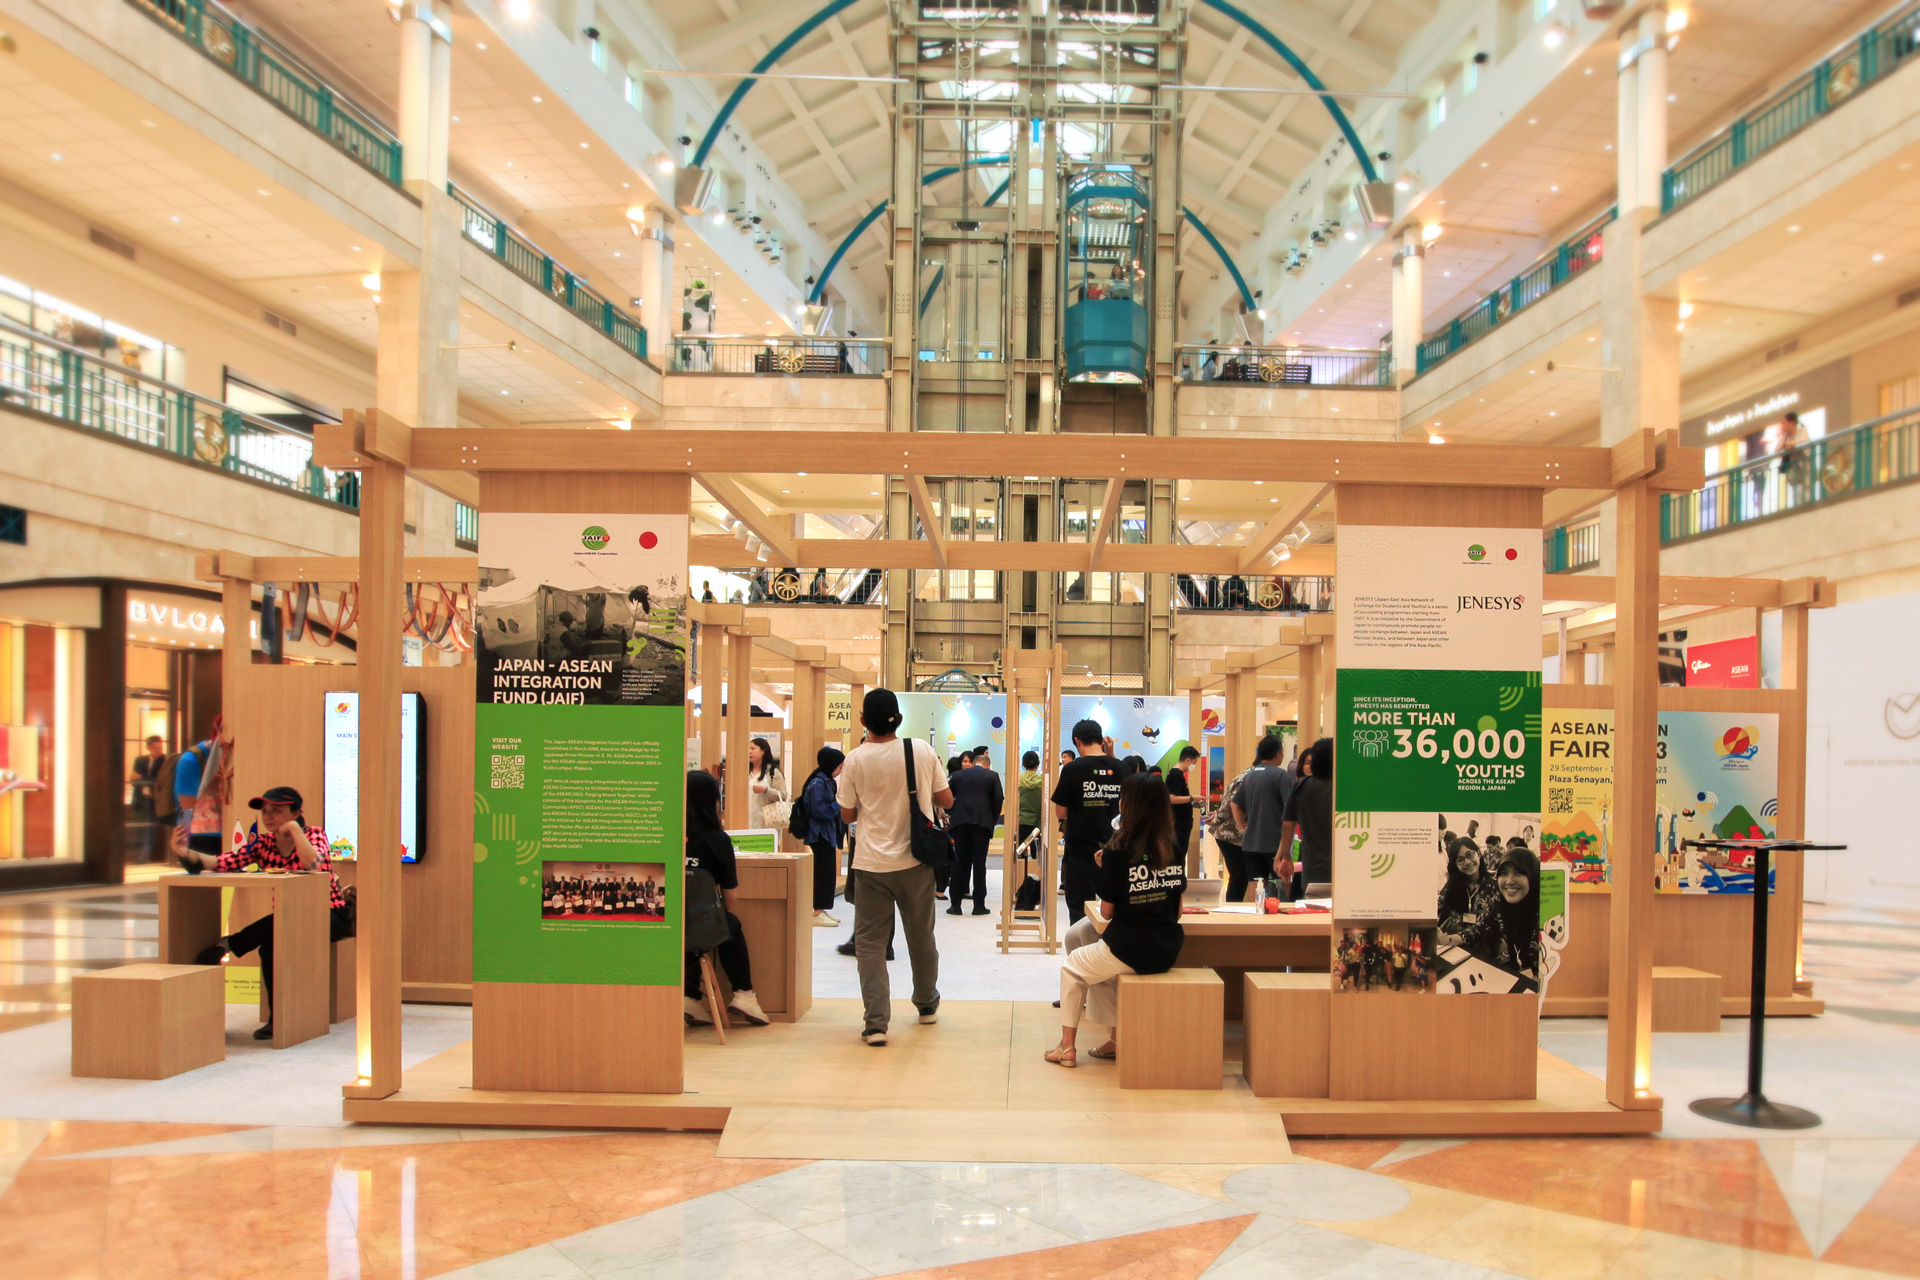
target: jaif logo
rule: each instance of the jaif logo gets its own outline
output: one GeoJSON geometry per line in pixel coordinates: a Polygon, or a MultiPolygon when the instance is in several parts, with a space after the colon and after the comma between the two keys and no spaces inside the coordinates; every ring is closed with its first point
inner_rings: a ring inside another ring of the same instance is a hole
{"type": "Polygon", "coordinates": [[[1893,696],[1887,700],[1884,709],[1884,721],[1890,733],[1902,740],[1911,740],[1920,736],[1920,692],[1893,696]]]}
{"type": "Polygon", "coordinates": [[[1716,756],[1729,760],[1752,760],[1760,750],[1758,729],[1750,726],[1734,726],[1727,729],[1713,744],[1716,756]]]}
{"type": "Polygon", "coordinates": [[[1471,544],[1467,549],[1467,557],[1471,562],[1480,563],[1486,558],[1486,548],[1481,544],[1471,544]]]}
{"type": "Polygon", "coordinates": [[[603,526],[591,525],[582,530],[581,539],[583,547],[590,551],[601,551],[611,542],[611,535],[603,526]]]}

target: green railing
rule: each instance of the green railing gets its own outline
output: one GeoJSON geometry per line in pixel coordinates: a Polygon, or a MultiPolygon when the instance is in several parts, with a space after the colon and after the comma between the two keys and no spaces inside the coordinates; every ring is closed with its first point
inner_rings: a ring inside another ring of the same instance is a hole
{"type": "Polygon", "coordinates": [[[343,507],[357,510],[358,480],[353,472],[337,472],[312,464],[313,443],[307,435],[185,390],[6,321],[0,321],[0,403],[25,407],[77,425],[343,507]]]}
{"type": "Polygon", "coordinates": [[[1911,5],[1871,28],[1670,166],[1662,176],[1661,211],[1668,214],[1702,195],[1757,158],[1905,64],[1920,46],[1920,5],[1911,5]]]}
{"type": "Polygon", "coordinates": [[[1596,519],[1575,526],[1561,525],[1544,535],[1543,557],[1544,571],[1548,573],[1576,572],[1597,566],[1600,559],[1600,524],[1596,519]]]}
{"type": "Polygon", "coordinates": [[[1181,382],[1247,382],[1353,388],[1390,389],[1394,386],[1390,345],[1371,349],[1354,349],[1242,345],[1238,344],[1200,343],[1178,345],[1176,371],[1181,382]]]}
{"type": "Polygon", "coordinates": [[[456,545],[465,549],[477,549],[478,539],[478,513],[476,508],[456,500],[455,511],[455,533],[454,538],[456,545]]]}
{"type": "Polygon", "coordinates": [[[1424,374],[1456,352],[1473,343],[1602,259],[1604,227],[1617,217],[1617,207],[1608,209],[1502,286],[1491,292],[1419,344],[1416,373],[1424,374]]]}
{"type": "Polygon", "coordinates": [[[531,242],[479,205],[472,197],[449,182],[448,191],[463,207],[463,229],[467,238],[497,258],[513,272],[557,300],[582,319],[639,358],[647,358],[647,336],[642,326],[531,242]]]}
{"type": "Polygon", "coordinates": [[[1912,409],[1871,421],[1739,466],[1712,478],[1696,493],[1661,496],[1662,542],[1674,542],[1805,509],[1920,478],[1920,409],[1912,409]]]}
{"type": "Polygon", "coordinates": [[[401,181],[401,144],[366,112],[342,97],[282,46],[211,0],[129,0],[135,6],[171,30],[381,178],[396,185],[401,181]]]}

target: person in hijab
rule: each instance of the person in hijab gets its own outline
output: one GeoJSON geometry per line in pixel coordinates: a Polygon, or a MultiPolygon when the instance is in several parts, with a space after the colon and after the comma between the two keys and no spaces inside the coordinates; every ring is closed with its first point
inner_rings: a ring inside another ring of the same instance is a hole
{"type": "Polygon", "coordinates": [[[806,824],[805,840],[813,854],[813,924],[818,927],[836,926],[840,921],[830,914],[837,888],[838,851],[848,829],[840,811],[836,778],[845,760],[845,754],[833,746],[822,746],[817,753],[817,766],[803,784],[797,804],[806,824]]]}
{"type": "Polygon", "coordinates": [[[1507,846],[1498,863],[1495,875],[1496,894],[1491,906],[1465,936],[1462,944],[1475,956],[1506,971],[1532,978],[1538,974],[1540,872],[1539,859],[1516,841],[1507,846]]]}
{"type": "MultiPolygon", "coordinates": [[[[721,890],[729,936],[713,950],[733,990],[727,1009],[750,1025],[763,1026],[769,1022],[754,993],[748,949],[736,910],[738,882],[735,849],[720,820],[720,782],[704,770],[692,770],[687,774],[686,835],[685,855],[687,868],[707,871],[721,890]]],[[[687,954],[684,969],[684,1013],[689,1024],[711,1024],[704,1000],[699,951],[687,954]]]]}

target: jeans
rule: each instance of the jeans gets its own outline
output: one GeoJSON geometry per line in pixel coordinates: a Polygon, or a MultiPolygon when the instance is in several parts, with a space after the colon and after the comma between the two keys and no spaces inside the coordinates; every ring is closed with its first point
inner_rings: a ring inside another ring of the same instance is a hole
{"type": "Polygon", "coordinates": [[[896,908],[903,926],[913,975],[913,1004],[920,1009],[938,1006],[938,954],[934,938],[934,870],[922,864],[904,871],[886,872],[859,871],[855,907],[855,932],[856,961],[864,1003],[864,1029],[885,1031],[891,1016],[891,987],[885,956],[891,937],[896,908]]]}
{"type": "Polygon", "coordinates": [[[831,844],[823,841],[809,843],[813,856],[813,908],[816,912],[830,910],[836,897],[837,851],[831,844]]]}
{"type": "Polygon", "coordinates": [[[1097,883],[1098,869],[1091,852],[1069,851],[1060,861],[1060,882],[1065,895],[1070,922],[1079,922],[1085,913],[1084,902],[1098,897],[1097,883]]]}
{"type": "Polygon", "coordinates": [[[1221,840],[1216,840],[1228,877],[1224,901],[1234,903],[1243,902],[1247,887],[1247,868],[1242,846],[1221,840]]]}
{"type": "MultiPolygon", "coordinates": [[[[733,912],[725,912],[730,936],[713,950],[733,992],[751,991],[753,987],[748,950],[740,921],[733,912]]],[[[697,1001],[702,998],[703,992],[699,953],[689,953],[684,968],[684,995],[697,1001]]]]}
{"type": "MultiPolygon", "coordinates": [[[[229,937],[226,947],[235,956],[242,956],[259,948],[261,978],[266,995],[271,1019],[274,958],[274,916],[268,915],[257,920],[229,937]]],[[[338,941],[353,936],[346,907],[332,907],[330,911],[329,931],[330,941],[338,941]]]]}
{"type": "Polygon", "coordinates": [[[958,824],[951,829],[954,851],[948,894],[950,912],[958,914],[963,900],[971,893],[976,908],[984,910],[987,884],[987,860],[992,834],[991,830],[972,824],[958,824]]]}

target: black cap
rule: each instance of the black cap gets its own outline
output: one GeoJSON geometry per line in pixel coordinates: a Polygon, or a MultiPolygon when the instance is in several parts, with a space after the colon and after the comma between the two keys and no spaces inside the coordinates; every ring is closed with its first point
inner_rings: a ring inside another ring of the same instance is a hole
{"type": "Polygon", "coordinates": [[[878,734],[891,734],[900,725],[902,718],[896,696],[892,691],[883,687],[868,689],[863,702],[862,723],[868,730],[878,734]]]}
{"type": "Polygon", "coordinates": [[[303,798],[297,790],[289,786],[278,786],[267,789],[262,795],[249,800],[249,807],[258,811],[267,803],[272,803],[286,805],[297,811],[303,811],[303,798]]]}

